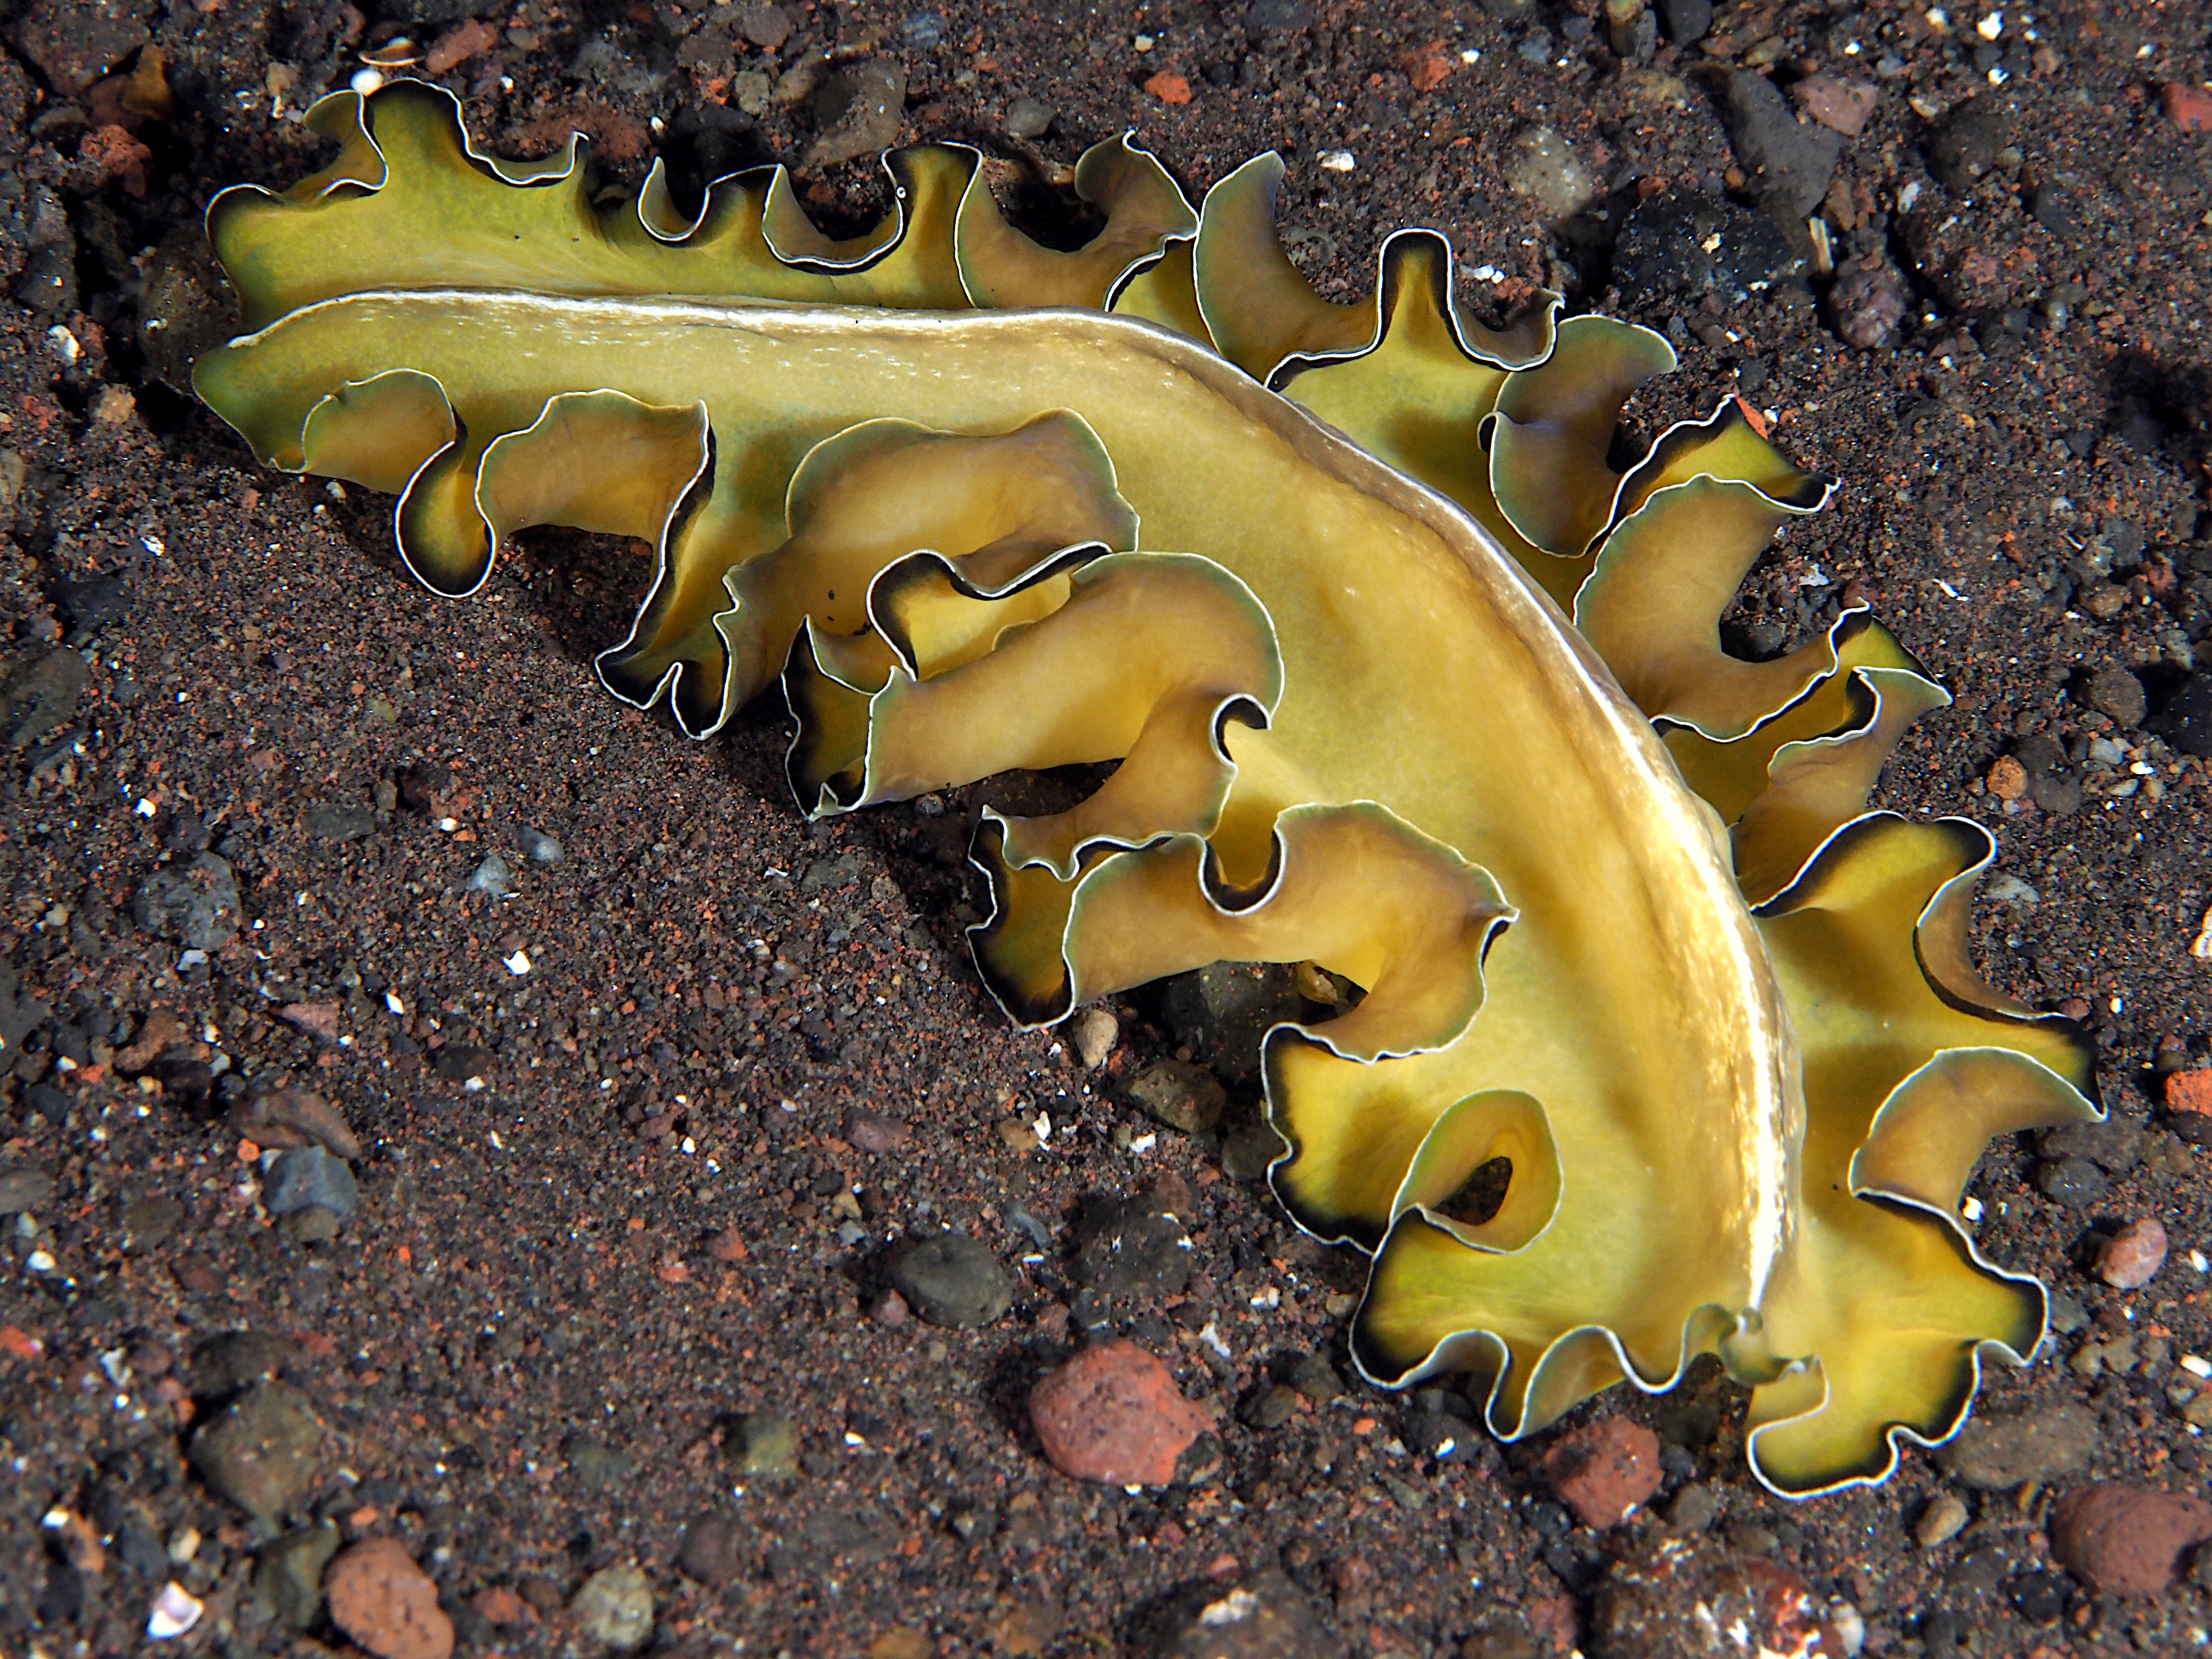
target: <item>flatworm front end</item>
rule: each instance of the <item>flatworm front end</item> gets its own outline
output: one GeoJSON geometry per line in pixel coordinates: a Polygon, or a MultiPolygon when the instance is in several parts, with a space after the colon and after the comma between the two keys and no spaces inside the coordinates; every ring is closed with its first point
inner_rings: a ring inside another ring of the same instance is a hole
{"type": "Polygon", "coordinates": [[[626,212],[590,206],[578,148],[532,168],[480,158],[444,94],[406,83],[317,107],[339,161],[281,198],[248,188],[216,198],[210,228],[256,331],[201,361],[198,389],[269,464],[392,491],[407,563],[435,592],[470,592],[520,529],[553,522],[645,539],[660,550],[657,580],[630,635],[599,659],[609,688],[703,736],[776,683],[797,723],[787,769],[802,807],[819,817],[1026,768],[1115,764],[1090,799],[1041,819],[985,815],[973,854],[994,902],[972,936],[979,970],[1015,1018],[1048,1024],[1088,1000],[1219,959],[1316,963],[1364,992],[1346,1012],[1267,1037],[1267,1113],[1288,1146],[1271,1179],[1300,1225],[1374,1257],[1352,1348],[1368,1376],[1394,1385],[1450,1365],[1487,1371],[1489,1426],[1525,1434],[1613,1382],[1663,1389],[1705,1351],[1753,1388],[1753,1467],[1791,1495],[1886,1475],[1901,1439],[1940,1440],[1964,1420],[1984,1348],[2021,1358],[2041,1335],[2042,1288],[1984,1261],[1954,1218],[1958,1194],[1990,1134],[2093,1115],[2079,1035],[2002,1001],[1966,961],[1965,896],[1991,851],[1978,829],[1865,814],[1866,798],[1898,734],[1943,695],[1863,612],[1776,662],[1741,663],[1720,650],[1718,616],[1778,526],[1826,497],[1728,408],[1668,433],[1626,474],[1607,464],[1622,404],[1674,357],[1649,331],[1542,307],[1501,333],[1456,316],[1448,249],[1428,232],[1392,237],[1364,305],[1331,306],[1308,289],[1274,239],[1273,157],[1231,174],[1194,213],[1155,161],[1126,140],[1093,150],[1076,173],[1106,228],[1072,254],[1038,248],[998,214],[970,152],[928,146],[890,157],[897,204],[877,233],[834,244],[806,225],[780,171],[717,184],[696,222],[679,222],[656,174],[626,212]]]}

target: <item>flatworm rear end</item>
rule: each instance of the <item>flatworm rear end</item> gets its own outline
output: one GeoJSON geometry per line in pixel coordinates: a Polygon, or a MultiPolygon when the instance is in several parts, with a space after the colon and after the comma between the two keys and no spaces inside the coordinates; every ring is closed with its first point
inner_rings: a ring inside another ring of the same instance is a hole
{"type": "Polygon", "coordinates": [[[928,145],[890,156],[896,206],[874,233],[835,242],[807,223],[781,169],[726,179],[684,221],[656,172],[628,208],[592,204],[580,146],[526,167],[481,157],[443,92],[404,82],[313,111],[338,160],[280,196],[244,185],[216,199],[209,228],[254,331],[201,361],[198,389],[267,463],[394,493],[402,552],[434,592],[472,592],[518,531],[551,523],[649,540],[659,573],[630,635],[599,659],[608,689],[703,736],[778,684],[797,722],[788,771],[802,808],[825,816],[1021,769],[1115,763],[1091,799],[1047,818],[985,817],[974,850],[994,907],[971,934],[979,971],[1016,1019],[1048,1024],[1090,1000],[1219,959],[1316,963],[1365,993],[1335,1018],[1271,1031],[1264,1056],[1277,1194],[1302,1227],[1373,1257],[1352,1351],[1369,1377],[1393,1386],[1449,1366],[1487,1373],[1489,1427],[1514,1437],[1617,1381],[1662,1390],[1708,1351],[1753,1389],[1749,1456],[1760,1480],[1791,1496],[1886,1476],[1903,1441],[1941,1441],[1965,1419],[1985,1351],[2019,1361],[2041,1338],[2044,1290],[1984,1261],[1955,1218],[1960,1193],[1991,1134],[2094,1115],[2081,1037],[1983,984],[1964,946],[1968,894],[1993,848],[1978,827],[1865,811],[1879,769],[1910,720],[1948,699],[1863,611],[1773,662],[1728,657],[1717,619],[1778,527],[1827,497],[1728,406],[1668,433],[1626,474],[1607,465],[1624,402],[1674,359],[1650,331],[1545,306],[1498,333],[1456,314],[1449,249],[1427,231],[1394,235],[1364,303],[1323,301],[1284,256],[1272,224],[1280,161],[1263,155],[1216,185],[1196,212],[1152,157],[1126,140],[1094,149],[1075,175],[1106,228],[1075,252],[1047,251],[1006,223],[969,150],[928,145]],[[1470,1182],[1509,1163],[1503,1201],[1469,1202],[1470,1182]]]}

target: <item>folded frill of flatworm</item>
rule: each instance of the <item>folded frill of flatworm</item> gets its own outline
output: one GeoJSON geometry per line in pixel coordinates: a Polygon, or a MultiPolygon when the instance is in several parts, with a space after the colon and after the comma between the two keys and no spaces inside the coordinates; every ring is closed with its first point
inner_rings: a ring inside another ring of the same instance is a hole
{"type": "Polygon", "coordinates": [[[599,659],[609,686],[703,734],[775,681],[797,719],[787,769],[804,808],[831,814],[1020,769],[1113,763],[1090,798],[1047,817],[984,815],[974,851],[994,903],[971,938],[983,977],[1017,1019],[1045,1024],[1087,1000],[1219,959],[1317,962],[1363,990],[1334,1018],[1273,1030],[1263,1054],[1278,1194],[1304,1227],[1375,1254],[1352,1346],[1368,1376],[1395,1384],[1449,1364],[1487,1370],[1491,1428],[1524,1434],[1615,1381],[1663,1389],[1705,1350],[1754,1389],[1751,1457],[1761,1480],[1793,1495],[1884,1474],[1901,1439],[1940,1440],[1963,1418],[1984,1352],[2026,1354],[2042,1328],[2041,1288],[1984,1261],[1954,1217],[1959,1194],[1990,1134],[2092,1114],[2079,1034],[2008,1003],[1972,974],[1962,931],[1970,885],[1990,854],[1980,830],[1867,814],[1867,796],[1904,728],[1945,696],[1863,610],[1774,662],[1741,663],[1720,647],[1719,616],[1778,527],[1821,505],[1830,487],[1790,465],[1729,406],[1668,431],[1626,473],[1609,464],[1624,403],[1674,356],[1650,331],[1541,307],[1500,331],[1459,317],[1443,240],[1406,231],[1384,244],[1372,294],[1337,306],[1304,283],[1273,228],[1280,161],[1262,156],[1220,182],[1195,215],[1156,161],[1125,140],[1089,152],[1074,180],[1105,224],[1085,248],[1047,251],[1006,224],[969,151],[927,146],[893,154],[894,210],[873,234],[837,243],[813,230],[780,171],[724,180],[683,221],[657,170],[633,209],[593,206],[576,148],[526,168],[479,156],[443,93],[404,84],[317,106],[339,161],[286,193],[227,191],[209,220],[256,333],[203,360],[201,392],[270,463],[392,490],[409,566],[439,592],[468,592],[520,528],[558,523],[645,539],[659,549],[655,581],[629,639],[599,659]]]}

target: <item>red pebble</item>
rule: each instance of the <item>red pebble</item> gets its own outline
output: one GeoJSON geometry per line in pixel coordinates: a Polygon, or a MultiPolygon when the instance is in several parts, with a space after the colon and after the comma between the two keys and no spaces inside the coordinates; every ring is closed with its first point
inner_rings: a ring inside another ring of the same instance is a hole
{"type": "Polygon", "coordinates": [[[2168,118],[2183,131],[2212,131],[2212,93],[2181,82],[2167,82],[2160,88],[2161,107],[2168,118]]]}
{"type": "Polygon", "coordinates": [[[1583,1425],[1562,1437],[1544,1458],[1544,1470],[1556,1494],[1587,1526],[1600,1531],[1618,1524],[1656,1492],[1662,1478],[1658,1438],[1650,1429],[1623,1418],[1607,1417],[1583,1425]]]}
{"type": "Polygon", "coordinates": [[[1164,1486],[1174,1480],[1177,1458],[1211,1425],[1206,1413],[1182,1396],[1164,1363],[1134,1343],[1116,1340],[1087,1348],[1041,1379],[1030,1394],[1030,1415],[1047,1458],[1061,1474],[1107,1484],[1164,1486]]]}
{"type": "Polygon", "coordinates": [[[2102,1482],[2067,1494],[2052,1510],[2049,1524],[2055,1557],[2078,1580],[2099,1595],[2157,1595],[2170,1588],[2184,1552],[2212,1536],[2212,1504],[2160,1491],[2102,1482]]]}
{"type": "Polygon", "coordinates": [[[2154,1218],[2146,1218],[2130,1223],[2102,1243],[2098,1252],[2097,1268],[2100,1277],[2109,1285],[2125,1290],[2137,1289],[2149,1283],[2162,1267],[2168,1250],[2168,1237],[2163,1224],[2154,1218]]]}

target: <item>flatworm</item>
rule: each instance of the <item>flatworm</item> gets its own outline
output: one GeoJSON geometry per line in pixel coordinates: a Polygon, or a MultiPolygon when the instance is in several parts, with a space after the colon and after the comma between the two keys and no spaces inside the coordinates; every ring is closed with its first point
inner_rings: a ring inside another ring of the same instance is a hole
{"type": "Polygon", "coordinates": [[[896,205],[873,232],[833,240],[808,222],[781,168],[721,180],[686,219],[657,167],[633,204],[595,205],[580,143],[533,165],[483,157],[447,94],[405,82],[313,110],[338,159],[280,195],[242,185],[215,199],[208,228],[252,331],[201,359],[197,389],[269,465],[390,491],[407,565],[434,592],[471,593],[520,530],[551,523],[650,541],[658,576],[629,636],[598,659],[608,690],[702,737],[777,684],[797,721],[787,769],[801,807],[819,817],[1024,768],[1115,763],[1087,800],[1043,818],[984,816],[972,854],[994,902],[970,937],[981,975],[1015,1019],[1042,1025],[1097,997],[1218,960],[1313,962],[1363,993],[1333,1018],[1276,1026],[1263,1049],[1274,1192],[1301,1227],[1372,1256],[1350,1343],[1361,1371],[1388,1386],[1457,1367],[1486,1376],[1487,1426],[1516,1437],[1616,1382],[1664,1390],[1706,1352],[1752,1390],[1747,1455],[1759,1480],[1793,1497],[1875,1480],[1964,1422],[1985,1354],[2022,1362],[2045,1329],[2043,1286],[1985,1260],[1956,1217],[1964,1185],[1992,1134],[2096,1116],[2082,1034],[1998,994],[1968,960],[1967,906],[1994,846],[1977,824],[1867,811],[1869,792],[1906,725],[1949,699],[1863,608],[1796,652],[1753,664],[1722,650],[1719,616],[1779,526],[1823,505],[1832,486],[1790,465],[1730,404],[1668,431],[1625,473],[1608,464],[1624,403],[1674,356],[1650,330],[1544,305],[1500,332],[1457,314],[1448,246],[1429,231],[1392,235],[1363,302],[1326,302],[1286,258],[1272,223],[1280,161],[1262,155],[1215,185],[1195,211],[1158,161],[1127,138],[1089,151],[1073,181],[1105,228],[1075,252],[1046,250],[1006,222],[969,149],[926,144],[887,157],[896,205]]]}

